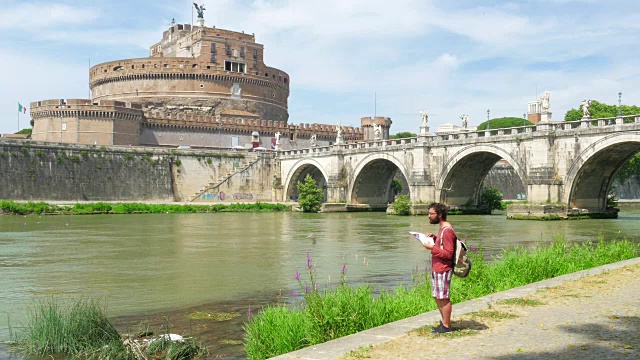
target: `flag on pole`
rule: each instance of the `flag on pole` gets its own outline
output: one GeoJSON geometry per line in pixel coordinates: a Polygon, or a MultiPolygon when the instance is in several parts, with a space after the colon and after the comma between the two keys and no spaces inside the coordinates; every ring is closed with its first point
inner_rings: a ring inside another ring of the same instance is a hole
{"type": "Polygon", "coordinates": [[[27,107],[22,106],[19,102],[18,105],[18,109],[19,113],[22,113],[26,114],[27,112],[27,107]]]}

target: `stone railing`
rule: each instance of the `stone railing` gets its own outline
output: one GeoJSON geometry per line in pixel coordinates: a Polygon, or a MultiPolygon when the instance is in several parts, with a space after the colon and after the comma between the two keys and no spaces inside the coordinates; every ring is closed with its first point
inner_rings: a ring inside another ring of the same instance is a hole
{"type": "Polygon", "coordinates": [[[447,141],[463,140],[468,139],[484,139],[503,136],[516,136],[522,134],[527,135],[537,133],[555,132],[559,134],[564,134],[570,131],[582,131],[586,129],[599,128],[629,124],[640,124],[640,115],[630,115],[621,117],[592,119],[583,119],[575,121],[568,121],[541,123],[534,125],[474,131],[462,131],[454,133],[434,135],[397,139],[365,141],[327,146],[281,151],[278,152],[280,156],[294,156],[321,154],[336,151],[355,151],[375,148],[380,151],[398,146],[413,146],[427,144],[440,144],[447,141]]]}

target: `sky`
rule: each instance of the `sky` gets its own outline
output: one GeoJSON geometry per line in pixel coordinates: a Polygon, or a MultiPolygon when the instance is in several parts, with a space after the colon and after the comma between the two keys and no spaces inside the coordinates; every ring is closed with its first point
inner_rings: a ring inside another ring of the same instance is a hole
{"type": "MultiPolygon", "coordinates": [[[[361,117],[377,115],[392,118],[391,134],[403,131],[419,132],[421,110],[428,110],[431,132],[444,123],[460,125],[460,114],[468,114],[469,127],[487,120],[487,109],[491,118],[509,116],[522,117],[527,110],[527,103],[540,97],[544,91],[551,91],[550,106],[554,120],[562,120],[567,110],[578,107],[584,97],[615,105],[622,91],[622,104],[640,104],[640,52],[640,1],[554,0],[524,1],[444,0],[440,1],[418,0],[196,0],[204,5],[206,26],[253,33],[265,49],[265,63],[290,74],[289,123],[315,123],[359,126],[361,117]]],[[[0,133],[10,133],[29,126],[29,116],[18,114],[18,102],[30,108],[30,102],[48,99],[89,98],[88,75],[90,65],[115,60],[147,57],[149,46],[159,41],[174,17],[177,23],[191,23],[193,1],[177,0],[149,0],[135,1],[111,0],[74,1],[68,0],[26,1],[0,0],[0,116],[0,133]]]]}

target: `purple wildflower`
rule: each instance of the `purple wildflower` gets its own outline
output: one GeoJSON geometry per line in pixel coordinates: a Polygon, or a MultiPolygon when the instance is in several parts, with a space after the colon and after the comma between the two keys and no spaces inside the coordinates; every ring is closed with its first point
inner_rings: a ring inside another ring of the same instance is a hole
{"type": "Polygon", "coordinates": [[[253,317],[253,313],[252,312],[251,307],[248,308],[248,314],[247,312],[248,318],[252,318],[253,317]]]}
{"type": "Polygon", "coordinates": [[[308,250],[306,254],[307,258],[307,266],[309,270],[311,267],[311,260],[310,253],[308,250]]]}
{"type": "Polygon", "coordinates": [[[305,293],[309,293],[309,286],[307,285],[305,285],[305,293]]]}
{"type": "Polygon", "coordinates": [[[345,275],[346,271],[347,264],[345,262],[342,268],[342,272],[341,270],[342,275],[345,275]]]}
{"type": "Polygon", "coordinates": [[[314,291],[317,291],[317,283],[312,284],[314,285],[314,291]]]}
{"type": "Polygon", "coordinates": [[[292,291],[292,297],[295,301],[296,297],[296,292],[294,291],[292,291]]]}
{"type": "Polygon", "coordinates": [[[296,268],[295,278],[296,280],[300,280],[300,277],[299,270],[300,269],[296,268]]]}

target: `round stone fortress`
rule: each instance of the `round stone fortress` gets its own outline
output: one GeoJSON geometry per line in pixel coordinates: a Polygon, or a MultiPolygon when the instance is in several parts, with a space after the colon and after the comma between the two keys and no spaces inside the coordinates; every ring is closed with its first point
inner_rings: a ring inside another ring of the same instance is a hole
{"type": "Polygon", "coordinates": [[[266,66],[264,62],[264,46],[255,42],[255,35],[213,28],[192,26],[188,24],[174,24],[164,32],[162,40],[149,48],[149,58],[121,60],[104,63],[92,67],[90,71],[90,85],[93,101],[110,100],[142,104],[143,111],[156,111],[200,115],[223,115],[230,110],[246,112],[245,116],[252,116],[275,121],[288,121],[287,105],[290,79],[288,74],[281,70],[266,66]]]}
{"type": "Polygon", "coordinates": [[[55,99],[32,102],[30,107],[33,129],[31,139],[38,141],[102,145],[185,146],[204,148],[244,148],[259,147],[282,150],[331,145],[335,143],[388,138],[391,119],[380,117],[361,119],[362,128],[332,124],[302,123],[295,125],[289,123],[288,100],[290,89],[290,76],[284,71],[264,65],[264,45],[255,42],[255,35],[203,26],[205,21],[199,18],[199,26],[184,24],[173,24],[163,33],[162,40],[149,48],[149,57],[107,62],[93,66],[90,70],[91,99],[55,99]],[[338,141],[338,127],[341,135],[338,141]]]}

